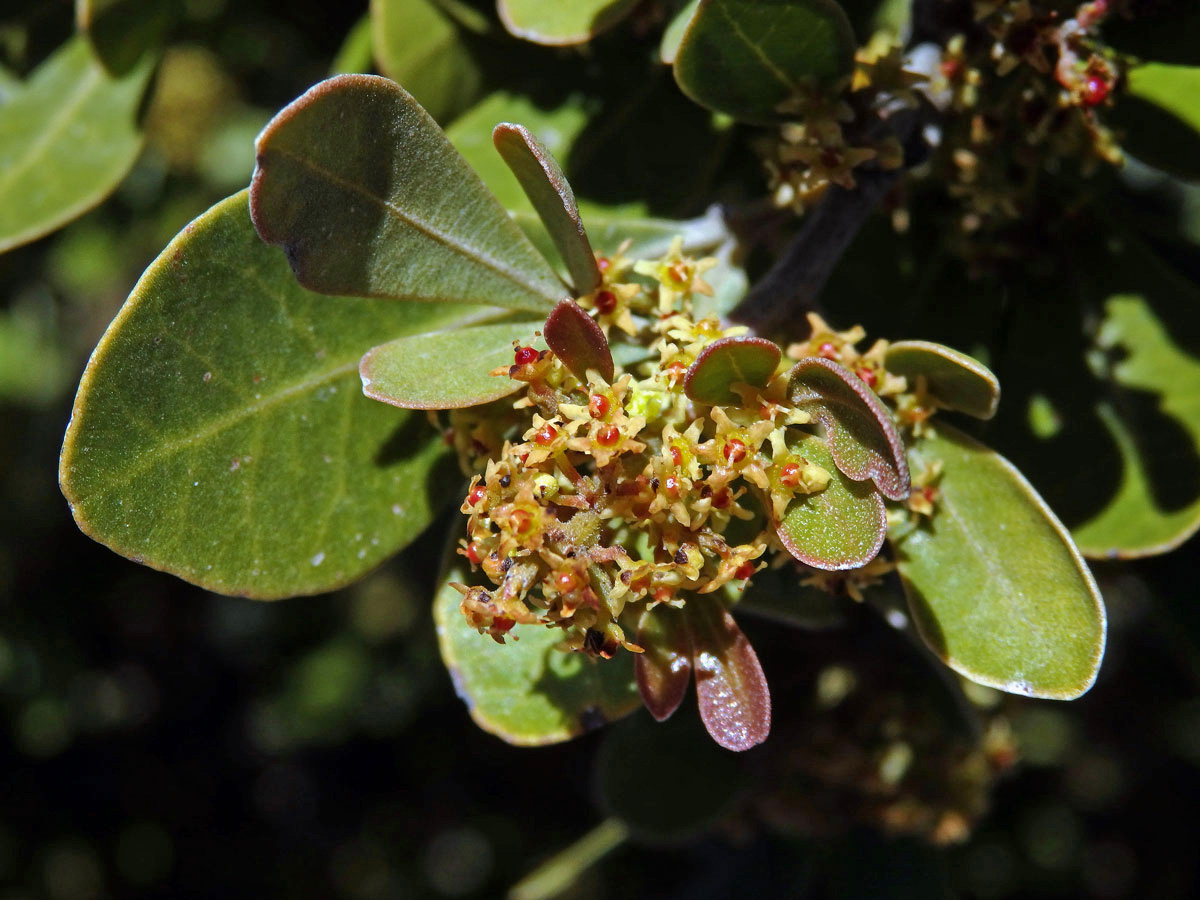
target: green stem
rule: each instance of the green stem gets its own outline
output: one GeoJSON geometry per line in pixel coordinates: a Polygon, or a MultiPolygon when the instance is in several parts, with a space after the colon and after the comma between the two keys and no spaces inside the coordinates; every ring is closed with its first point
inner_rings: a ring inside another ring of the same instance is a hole
{"type": "Polygon", "coordinates": [[[576,842],[549,859],[511,888],[508,894],[508,900],[548,900],[558,896],[570,887],[583,875],[585,871],[625,841],[628,835],[628,828],[615,818],[604,821],[576,842]]]}

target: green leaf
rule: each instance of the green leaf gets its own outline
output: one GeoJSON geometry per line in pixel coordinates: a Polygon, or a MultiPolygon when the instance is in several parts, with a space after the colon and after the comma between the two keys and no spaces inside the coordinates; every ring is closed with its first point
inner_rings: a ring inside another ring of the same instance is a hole
{"type": "Polygon", "coordinates": [[[320,297],[297,286],[281,254],[259,241],[249,218],[245,191],[219,204],[186,227],[147,270],[93,354],[80,385],[59,468],[62,489],[82,530],[123,555],[221,593],[270,598],[325,591],[352,581],[418,536],[447,498],[452,482],[439,473],[448,452],[422,413],[402,413],[362,397],[357,372],[359,357],[381,338],[443,327],[481,312],[464,308],[320,297]]]}
{"type": "Polygon", "coordinates": [[[354,24],[346,35],[330,67],[329,75],[363,73],[370,73],[374,66],[373,44],[374,32],[370,15],[364,15],[354,24]]]}
{"type": "Polygon", "coordinates": [[[612,382],[615,374],[613,357],[606,337],[602,329],[580,306],[570,299],[564,299],[558,303],[546,320],[544,332],[546,342],[566,367],[582,381],[586,383],[588,369],[596,370],[607,382],[612,382]]]}
{"type": "Polygon", "coordinates": [[[1066,530],[1022,475],[1003,457],[940,421],[936,433],[925,436],[910,450],[915,466],[926,467],[940,459],[942,467],[936,510],[928,527],[916,528],[896,541],[896,559],[918,630],[930,648],[954,670],[976,682],[1005,691],[1049,699],[1072,699],[1085,693],[1095,680],[1105,645],[1106,615],[1096,584],[1066,530]]]}
{"type": "Polygon", "coordinates": [[[778,535],[788,552],[805,564],[824,570],[843,570],[861,567],[875,557],[881,548],[886,534],[886,513],[882,498],[869,481],[853,481],[839,471],[827,446],[817,436],[807,435],[792,445],[792,450],[809,461],[828,470],[832,476],[826,488],[813,494],[799,494],[790,504],[777,528],[778,535]]]}
{"type": "Polygon", "coordinates": [[[1122,135],[1122,145],[1136,156],[1153,165],[1192,180],[1200,180],[1200,165],[1197,161],[1200,145],[1200,67],[1153,63],[1129,68],[1127,92],[1119,99],[1109,117],[1122,135]]]}
{"type": "Polygon", "coordinates": [[[727,750],[744,751],[763,742],[769,734],[771,721],[771,700],[765,676],[755,652],[729,612],[719,600],[710,596],[696,595],[689,599],[684,609],[692,645],[692,663],[701,718],[714,741],[727,750]]]}
{"type": "Polygon", "coordinates": [[[76,19],[79,30],[85,34],[99,60],[114,76],[128,74],[147,52],[158,47],[177,16],[177,7],[174,0],[76,0],[76,19]]]}
{"type": "Polygon", "coordinates": [[[731,389],[731,384],[742,383],[758,388],[764,387],[774,374],[782,355],[780,347],[767,339],[750,336],[736,336],[719,339],[704,347],[686,373],[684,383],[686,395],[695,401],[712,405],[741,404],[741,397],[731,389]]]}
{"type": "Polygon", "coordinates": [[[483,73],[478,59],[471,51],[467,36],[436,2],[429,0],[371,0],[370,11],[375,59],[381,73],[399,83],[438,121],[447,122],[466,109],[480,97],[483,87],[483,73]]]}
{"type": "Polygon", "coordinates": [[[886,409],[867,385],[838,363],[819,357],[809,357],[799,361],[793,368],[789,380],[788,394],[793,405],[806,412],[828,432],[827,440],[838,468],[856,482],[871,478],[886,498],[899,501],[907,498],[910,490],[910,480],[902,441],[886,409]]]}
{"type": "Polygon", "coordinates": [[[690,633],[684,613],[664,603],[643,612],[637,630],[637,644],[645,650],[635,657],[635,671],[639,693],[647,709],[658,722],[664,721],[674,713],[683,700],[690,682],[692,669],[690,633]]]}
{"type": "Polygon", "coordinates": [[[556,160],[525,126],[501,123],[493,130],[493,139],[496,149],[517,178],[541,219],[566,265],[577,297],[589,293],[601,285],[602,277],[578,210],[573,192],[556,160]]]}
{"type": "Polygon", "coordinates": [[[700,0],[691,0],[677,12],[665,30],[660,44],[659,53],[660,60],[665,64],[669,65],[673,64],[676,58],[679,46],[690,22],[700,4],[700,0]]]}
{"type": "Polygon", "coordinates": [[[257,139],[257,166],[251,188],[251,207],[254,224],[265,241],[283,245],[300,283],[319,292],[399,299],[477,303],[545,313],[565,292],[547,263],[472,172],[426,112],[403,89],[383,77],[344,74],[321,82],[278,114],[257,139]]]}
{"type": "Polygon", "coordinates": [[[1152,63],[1131,68],[1128,73],[1128,93],[1158,105],[1189,125],[1193,130],[1200,131],[1200,67],[1152,63]]]}
{"type": "Polygon", "coordinates": [[[633,670],[632,654],[623,651],[611,660],[594,661],[581,652],[566,652],[555,649],[563,638],[560,630],[538,625],[515,625],[503,646],[468,625],[460,609],[461,594],[448,583],[472,583],[460,556],[449,555],[433,606],[441,654],[460,697],[467,703],[472,719],[483,729],[514,745],[538,745],[565,741],[630,713],[640,705],[633,670]]]}
{"type": "Polygon", "coordinates": [[[544,45],[559,46],[585,43],[597,34],[613,26],[630,13],[638,0],[539,0],[498,0],[497,8],[506,29],[516,37],[544,45]]]}
{"type": "Polygon", "coordinates": [[[685,94],[701,105],[743,121],[763,124],[798,117],[798,109],[791,106],[807,89],[820,85],[833,86],[851,74],[856,41],[846,14],[834,0],[702,0],[678,46],[674,62],[675,79],[685,94]]]}
{"type": "Polygon", "coordinates": [[[923,341],[897,341],[888,346],[885,358],[885,367],[891,372],[912,379],[921,376],[925,377],[929,392],[945,407],[985,420],[994,417],[1000,396],[1000,385],[994,374],[974,358],[941,344],[923,341]]]}
{"type": "Polygon", "coordinates": [[[505,322],[402,337],[372,349],[363,357],[359,368],[363,392],[368,397],[405,409],[458,409],[484,404],[511,394],[525,385],[521,382],[490,374],[494,369],[513,364],[513,340],[532,345],[538,322],[505,322]]]}
{"type": "Polygon", "coordinates": [[[34,72],[25,86],[0,106],[0,253],[34,240],[74,219],[102,201],[129,171],[140,152],[143,138],[137,112],[153,65],[148,56],[124,77],[112,78],[94,57],[85,39],[77,36],[65,44],[34,72]]]}

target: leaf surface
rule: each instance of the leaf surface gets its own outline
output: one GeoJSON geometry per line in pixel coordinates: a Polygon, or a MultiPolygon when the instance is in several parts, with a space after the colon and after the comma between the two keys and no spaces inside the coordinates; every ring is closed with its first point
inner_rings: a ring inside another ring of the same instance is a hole
{"type": "Polygon", "coordinates": [[[117,76],[128,74],[136,65],[145,53],[157,48],[178,14],[173,0],[75,0],[77,27],[86,37],[98,58],[108,71],[117,76]]]}
{"type": "Polygon", "coordinates": [[[674,713],[684,699],[691,679],[692,666],[690,633],[684,612],[662,604],[643,613],[638,624],[637,643],[645,650],[634,659],[636,678],[640,696],[651,715],[659,722],[665,721],[674,713]]]}
{"type": "Polygon", "coordinates": [[[741,397],[731,389],[731,384],[742,383],[760,388],[765,386],[773,375],[782,355],[778,345],[767,339],[744,335],[717,339],[703,348],[686,373],[684,383],[686,393],[692,400],[712,405],[741,403],[741,397]]]}
{"type": "Polygon", "coordinates": [[[887,370],[910,379],[923,376],[931,393],[945,407],[985,420],[994,417],[1000,396],[999,382],[991,371],[972,357],[944,345],[925,341],[897,341],[888,346],[885,358],[887,370]]]}
{"type": "Polygon", "coordinates": [[[257,139],[257,166],[251,188],[251,215],[263,240],[283,246],[300,283],[319,292],[397,299],[478,303],[545,313],[565,292],[550,267],[457,153],[436,124],[406,91],[383,77],[344,74],[321,82],[278,114],[257,139]]]}
{"type": "Polygon", "coordinates": [[[916,528],[896,541],[896,559],[918,630],[930,648],[954,670],[976,682],[1005,691],[1049,699],[1072,699],[1085,693],[1095,680],[1105,645],[1106,615],[1096,584],[1066,530],[1016,468],[998,454],[940,421],[935,435],[924,437],[911,450],[915,465],[926,466],[939,459],[943,465],[936,510],[929,525],[916,528]]]}
{"type": "Polygon", "coordinates": [[[701,717],[710,735],[720,746],[733,751],[745,751],[767,739],[771,722],[771,704],[768,686],[757,655],[729,612],[716,598],[697,595],[689,599],[684,609],[691,635],[693,668],[701,717]]]}
{"type": "Polygon", "coordinates": [[[29,242],[58,228],[100,203],[130,170],[144,141],[137,114],[154,62],[148,55],[125,76],[113,78],[94,56],[86,40],[79,35],[62,46],[31,75],[27,83],[0,104],[0,253],[29,242]]]}
{"type": "Polygon", "coordinates": [[[362,397],[357,372],[359,357],[381,338],[449,326],[481,311],[463,308],[322,297],[297,286],[282,255],[259,240],[249,218],[245,191],[225,200],[187,226],[148,269],[96,349],[83,376],[63,448],[59,481],[82,530],[123,555],[220,593],[272,598],[325,591],[352,581],[416,537],[447,498],[453,481],[440,473],[448,452],[422,413],[402,413],[362,397]]]}
{"type": "Polygon", "coordinates": [[[638,0],[522,0],[498,0],[497,8],[506,29],[514,36],[537,43],[555,46],[585,43],[597,34],[615,25],[633,9],[638,0]]]}
{"type": "Polygon", "coordinates": [[[700,4],[700,0],[690,0],[687,4],[677,12],[665,30],[660,44],[659,53],[660,60],[665,64],[670,65],[674,63],[679,46],[694,15],[700,4]]]}

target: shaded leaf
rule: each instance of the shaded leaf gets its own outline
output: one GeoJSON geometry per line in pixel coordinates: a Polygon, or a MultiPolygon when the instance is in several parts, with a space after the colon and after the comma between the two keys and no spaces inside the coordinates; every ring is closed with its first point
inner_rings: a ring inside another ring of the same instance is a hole
{"type": "Polygon", "coordinates": [[[665,64],[669,65],[673,64],[677,55],[678,49],[690,22],[700,4],[700,0],[691,0],[677,12],[665,30],[660,44],[659,53],[660,60],[665,64]]]}
{"type": "Polygon", "coordinates": [[[79,31],[84,33],[101,63],[116,76],[128,74],[148,51],[157,49],[177,16],[178,6],[175,0],[76,0],[76,21],[79,31]]]}
{"type": "Polygon", "coordinates": [[[910,478],[902,441],[886,409],[864,382],[840,364],[820,357],[809,357],[799,361],[791,371],[788,393],[793,405],[805,411],[828,432],[827,440],[838,468],[852,479],[860,481],[870,478],[885,497],[894,500],[904,500],[910,492],[910,478]]]}
{"type": "Polygon", "coordinates": [[[686,694],[691,678],[691,645],[689,629],[684,613],[669,606],[662,604],[643,613],[638,624],[637,644],[645,650],[635,657],[635,672],[640,696],[651,715],[659,722],[666,720],[676,711],[686,694]]]}
{"type": "Polygon", "coordinates": [[[640,705],[630,653],[620,653],[611,660],[594,661],[581,652],[563,652],[554,648],[563,640],[561,630],[535,625],[515,625],[503,646],[468,625],[460,609],[461,595],[448,582],[472,583],[459,556],[451,555],[445,565],[434,602],[434,615],[442,658],[473,720],[485,730],[512,744],[537,745],[565,741],[630,713],[640,705]]]}
{"type": "Polygon", "coordinates": [[[30,242],[58,228],[101,202],[129,171],[142,147],[143,135],[136,115],[154,63],[148,56],[125,76],[111,77],[93,55],[85,38],[76,36],[61,47],[32,74],[27,83],[0,106],[0,252],[30,242]]]}
{"type": "Polygon", "coordinates": [[[556,160],[526,127],[501,122],[493,131],[493,139],[496,149],[517,178],[530,201],[533,205],[566,265],[577,296],[591,292],[601,284],[602,278],[577,207],[573,192],[556,160]]]}
{"type": "Polygon", "coordinates": [[[515,36],[536,43],[555,46],[585,43],[597,34],[615,25],[635,7],[637,0],[534,0],[498,0],[497,8],[506,29],[515,36]]]}
{"type": "Polygon", "coordinates": [[[932,395],[945,407],[985,420],[994,416],[1000,397],[1000,385],[994,374],[974,358],[941,344],[924,341],[898,341],[889,345],[885,358],[885,366],[891,372],[912,379],[923,376],[932,395]]]}
{"type": "Polygon", "coordinates": [[[374,57],[381,73],[397,82],[417,100],[435,120],[447,122],[466,109],[482,95],[484,86],[481,66],[468,44],[467,36],[454,20],[433,0],[371,0],[370,14],[372,25],[374,57]]]}
{"type": "Polygon", "coordinates": [[[851,74],[856,41],[846,14],[834,0],[702,0],[678,46],[674,62],[674,75],[682,91],[700,105],[743,121],[765,123],[797,118],[798,108],[791,105],[808,89],[817,85],[833,85],[851,74]]]}
{"type": "Polygon", "coordinates": [[[599,325],[572,299],[564,299],[557,304],[546,320],[544,334],[546,342],[566,367],[582,381],[586,383],[586,372],[590,369],[597,370],[606,381],[612,382],[614,375],[614,363],[607,339],[599,325]]]}
{"type": "Polygon", "coordinates": [[[363,392],[367,397],[407,409],[458,409],[484,404],[516,392],[524,383],[489,374],[495,369],[513,363],[513,340],[532,345],[538,325],[535,321],[505,322],[403,337],[373,348],[362,358],[359,369],[363,392]]]}
{"type": "Polygon", "coordinates": [[[911,450],[915,465],[926,466],[940,459],[942,467],[936,511],[928,527],[916,528],[896,541],[896,558],[917,628],[929,647],[954,670],[976,682],[1010,692],[1051,699],[1072,699],[1085,693],[1095,680],[1105,645],[1106,615],[1095,582],[1066,530],[1021,474],[1003,457],[940,421],[936,432],[920,440],[911,450]]]}
{"type": "Polygon", "coordinates": [[[886,534],[886,512],[882,498],[869,481],[853,481],[836,468],[832,453],[818,437],[808,435],[792,445],[792,451],[831,472],[831,478],[824,490],[811,494],[798,494],[789,506],[777,528],[778,535],[788,552],[805,564],[824,570],[843,570],[861,567],[875,557],[881,548],[886,534]]]}
{"type": "Polygon", "coordinates": [[[701,718],[714,741],[727,750],[744,751],[762,742],[768,737],[771,721],[771,701],[766,679],[755,652],[727,609],[715,598],[698,595],[689,598],[684,610],[691,635],[693,669],[701,718]]]}
{"type": "Polygon", "coordinates": [[[1120,98],[1110,117],[1122,133],[1122,144],[1145,161],[1193,180],[1200,180],[1200,164],[1195,160],[1200,148],[1200,66],[1173,65],[1153,63],[1133,67],[1128,70],[1127,93],[1120,98]]]}
{"type": "Polygon", "coordinates": [[[361,354],[382,337],[445,327],[478,311],[455,307],[325,298],[298,287],[281,255],[258,239],[249,218],[245,191],[220,203],[186,227],[147,270],[96,349],[83,376],[59,465],[62,489],[82,530],[123,555],[221,593],[270,598],[325,591],[352,581],[416,537],[447,498],[453,481],[435,475],[448,452],[422,413],[401,413],[362,397],[356,371],[361,354]]]}
{"type": "Polygon", "coordinates": [[[1200,65],[1200,43],[1195,40],[1196,33],[1200,33],[1200,7],[1191,0],[1158,0],[1154,3],[1137,4],[1135,16],[1109,15],[1102,21],[1101,26],[1104,43],[1119,51],[1146,60],[1165,63],[1200,65]]]}
{"type": "Polygon", "coordinates": [[[251,215],[263,240],[284,246],[299,282],[315,291],[385,298],[480,303],[545,313],[565,292],[547,263],[472,172],[427,113],[402,88],[382,77],[344,74],[322,82],[277,114],[257,140],[257,166],[251,188],[251,215]]]}
{"type": "Polygon", "coordinates": [[[686,373],[684,383],[686,393],[692,400],[713,405],[737,404],[741,402],[741,397],[730,388],[733,383],[744,383],[759,388],[764,387],[773,375],[782,355],[780,347],[767,339],[749,336],[735,336],[718,339],[704,347],[686,373]]]}

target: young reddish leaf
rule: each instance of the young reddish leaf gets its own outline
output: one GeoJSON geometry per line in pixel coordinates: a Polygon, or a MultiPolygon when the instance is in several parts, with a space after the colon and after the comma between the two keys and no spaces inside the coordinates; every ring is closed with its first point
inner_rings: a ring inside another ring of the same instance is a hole
{"type": "Polygon", "coordinates": [[[528,129],[520,125],[501,123],[493,130],[493,144],[517,179],[545,226],[566,266],[577,295],[589,293],[601,284],[602,277],[580,216],[573,192],[556,160],[528,129]]]}
{"type": "Polygon", "coordinates": [[[682,612],[668,606],[660,605],[643,613],[638,624],[637,642],[645,651],[635,657],[635,670],[639,692],[648,710],[658,722],[664,721],[674,713],[684,698],[691,676],[691,645],[687,620],[682,612]]]}
{"type": "Polygon", "coordinates": [[[792,451],[830,471],[832,477],[824,490],[811,494],[799,494],[791,503],[777,527],[777,534],[788,551],[798,560],[812,567],[827,570],[845,570],[863,566],[878,554],[886,535],[886,513],[882,498],[869,481],[852,481],[836,468],[832,453],[822,440],[812,434],[792,445],[792,451]]]}
{"type": "Polygon", "coordinates": [[[697,596],[688,600],[685,610],[692,640],[692,664],[695,672],[700,714],[709,733],[720,746],[733,751],[746,750],[764,741],[770,731],[771,711],[769,689],[757,655],[731,615],[719,601],[711,597],[697,596]]]}
{"type": "Polygon", "coordinates": [[[615,369],[611,352],[607,339],[599,325],[572,299],[562,299],[548,316],[543,330],[547,344],[571,372],[585,382],[587,369],[596,369],[609,383],[613,380],[615,369]]]}
{"type": "Polygon", "coordinates": [[[891,372],[911,378],[924,375],[930,393],[945,407],[985,420],[994,417],[1000,396],[1000,387],[995,375],[986,367],[970,356],[940,344],[923,341],[901,341],[890,344],[885,357],[885,366],[891,372]]]}
{"type": "Polygon", "coordinates": [[[821,357],[809,357],[799,361],[790,373],[788,393],[793,404],[811,415],[828,433],[828,441],[836,467],[856,482],[872,479],[885,497],[899,502],[910,494],[910,478],[903,444],[887,410],[864,382],[840,364],[821,357]]]}
{"type": "Polygon", "coordinates": [[[687,395],[695,401],[711,405],[741,403],[740,398],[730,387],[733,383],[742,382],[758,387],[764,387],[772,376],[781,357],[781,349],[771,341],[760,337],[738,336],[718,339],[705,347],[686,373],[684,384],[687,395]]]}

